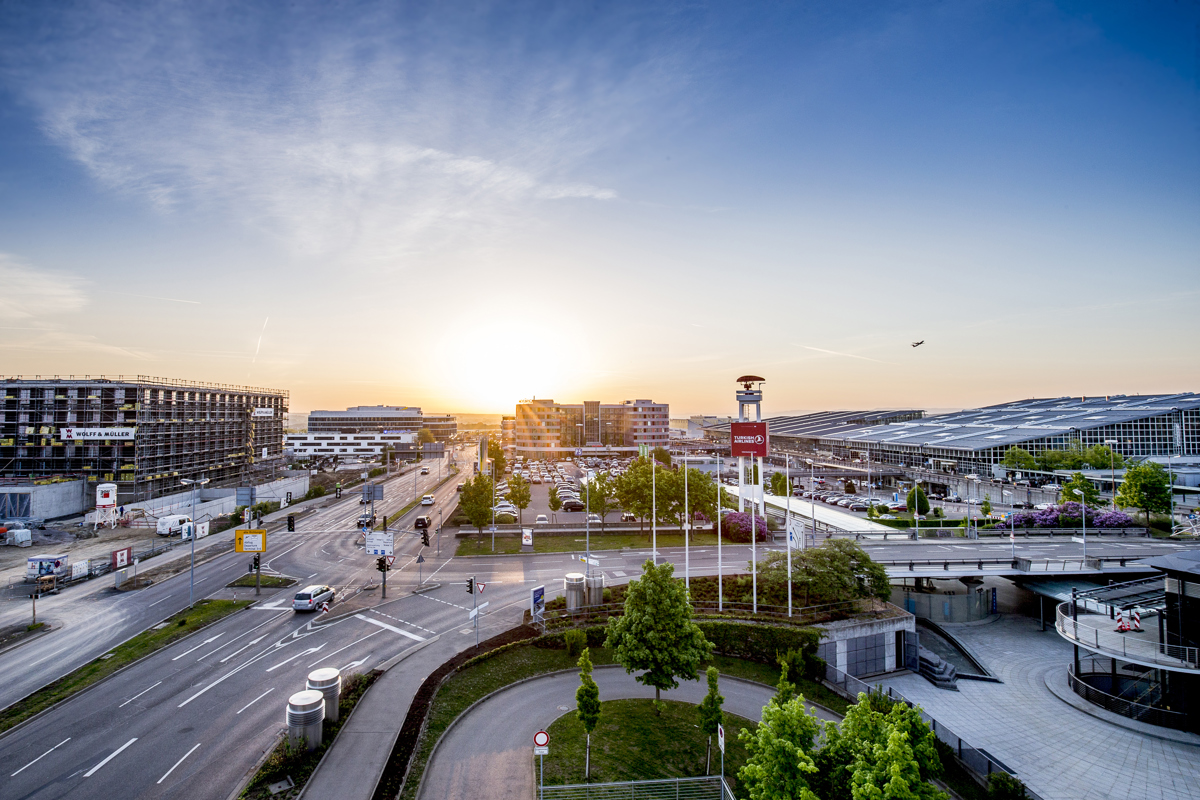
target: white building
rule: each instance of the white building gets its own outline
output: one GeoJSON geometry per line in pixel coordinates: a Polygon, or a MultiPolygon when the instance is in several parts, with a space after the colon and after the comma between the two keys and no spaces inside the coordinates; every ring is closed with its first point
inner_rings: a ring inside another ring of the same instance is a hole
{"type": "Polygon", "coordinates": [[[402,458],[405,453],[414,451],[417,436],[414,432],[364,433],[348,433],[321,432],[301,434],[288,434],[285,438],[285,448],[292,451],[296,459],[327,458],[337,455],[340,460],[348,457],[359,458],[376,458],[381,456],[385,446],[391,446],[402,458]]]}

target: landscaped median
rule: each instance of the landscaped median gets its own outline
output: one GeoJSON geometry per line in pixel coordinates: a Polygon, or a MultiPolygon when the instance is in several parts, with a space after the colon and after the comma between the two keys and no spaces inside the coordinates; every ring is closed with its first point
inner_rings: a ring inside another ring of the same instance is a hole
{"type": "MultiPolygon", "coordinates": [[[[619,533],[606,534],[595,529],[588,538],[583,531],[564,535],[542,535],[534,527],[534,553],[583,552],[589,538],[591,551],[651,548],[651,534],[619,533]]],[[[475,535],[460,538],[455,556],[492,555],[491,535],[486,530],[482,536],[475,535]]],[[[510,554],[523,552],[520,536],[509,533],[495,537],[495,553],[510,554]]],[[[657,537],[657,547],[684,547],[683,533],[672,533],[658,532],[657,537]]],[[[690,545],[695,546],[716,546],[717,538],[714,532],[694,531],[691,536],[690,545]]],[[[725,536],[723,544],[740,544],[731,542],[725,536]]]]}
{"type": "Polygon", "coordinates": [[[217,621],[250,605],[252,601],[216,600],[200,600],[193,608],[182,611],[150,629],[136,635],[108,652],[17,702],[0,712],[0,731],[6,730],[107,678],[121,669],[217,621]]]}

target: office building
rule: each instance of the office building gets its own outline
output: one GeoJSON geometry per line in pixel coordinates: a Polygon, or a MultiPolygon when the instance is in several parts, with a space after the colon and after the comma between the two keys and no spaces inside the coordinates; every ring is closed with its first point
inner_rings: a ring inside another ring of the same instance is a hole
{"type": "Polygon", "coordinates": [[[0,476],[10,478],[84,477],[89,483],[112,482],[118,486],[118,500],[123,504],[181,491],[181,478],[209,478],[213,488],[253,481],[264,467],[275,467],[282,458],[284,424],[290,399],[286,391],[139,376],[121,377],[22,377],[0,378],[0,476]]]}
{"type": "Polygon", "coordinates": [[[424,414],[420,407],[390,406],[353,406],[343,411],[316,410],[308,414],[308,433],[336,433],[349,434],[374,432],[383,433],[416,432],[423,428],[429,429],[437,442],[451,441],[457,433],[457,417],[445,414],[424,414]]]}
{"type": "Polygon", "coordinates": [[[555,459],[578,455],[607,455],[627,457],[636,454],[642,445],[667,447],[669,440],[669,405],[645,399],[630,400],[610,405],[591,400],[578,404],[561,404],[551,400],[534,400],[518,402],[515,412],[514,434],[516,455],[539,459],[555,459]]]}

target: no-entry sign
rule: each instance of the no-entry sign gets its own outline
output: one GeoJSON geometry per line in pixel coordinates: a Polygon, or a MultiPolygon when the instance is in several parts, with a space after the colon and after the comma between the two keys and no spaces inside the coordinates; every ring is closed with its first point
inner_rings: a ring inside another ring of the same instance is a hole
{"type": "Polygon", "coordinates": [[[768,448],[767,424],[762,422],[731,423],[731,455],[735,457],[749,456],[754,457],[766,457],[768,448]]]}
{"type": "Polygon", "coordinates": [[[534,737],[534,754],[543,756],[548,754],[548,747],[549,737],[547,731],[538,731],[534,737]]]}

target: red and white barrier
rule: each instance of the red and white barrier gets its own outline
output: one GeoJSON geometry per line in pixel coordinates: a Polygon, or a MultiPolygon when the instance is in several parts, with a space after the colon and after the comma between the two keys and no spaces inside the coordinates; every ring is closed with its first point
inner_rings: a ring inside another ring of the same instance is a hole
{"type": "Polygon", "coordinates": [[[1130,626],[1124,621],[1123,612],[1122,610],[1118,609],[1117,614],[1117,623],[1116,632],[1127,632],[1131,630],[1130,626]]]}
{"type": "Polygon", "coordinates": [[[1140,614],[1136,609],[1131,611],[1131,625],[1130,630],[1133,632],[1143,632],[1140,621],[1140,614]]]}

